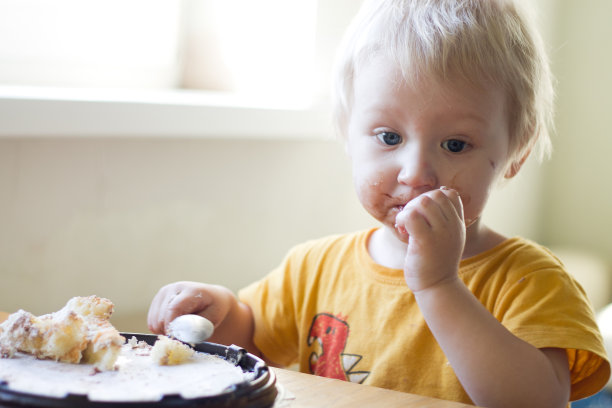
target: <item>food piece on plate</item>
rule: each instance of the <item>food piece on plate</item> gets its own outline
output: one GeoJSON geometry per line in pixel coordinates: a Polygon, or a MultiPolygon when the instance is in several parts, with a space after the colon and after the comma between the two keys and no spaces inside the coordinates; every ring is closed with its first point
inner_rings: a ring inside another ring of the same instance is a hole
{"type": "Polygon", "coordinates": [[[62,310],[70,310],[75,312],[86,319],[92,319],[108,321],[113,313],[114,307],[113,303],[107,299],[94,296],[87,297],[75,297],[69,300],[62,310]]]}
{"type": "Polygon", "coordinates": [[[181,364],[189,360],[194,355],[194,350],[182,342],[168,338],[170,337],[160,335],[154,345],[151,351],[151,358],[153,362],[159,365],[176,365],[181,364]]]}
{"type": "Polygon", "coordinates": [[[151,347],[144,341],[140,340],[140,341],[134,336],[131,337],[131,338],[127,340],[126,345],[131,349],[150,349],[151,347]]]}
{"type": "Polygon", "coordinates": [[[93,364],[100,370],[112,370],[122,345],[125,340],[110,323],[109,319],[113,311],[113,305],[110,300],[94,296],[73,298],[59,311],[37,317],[28,312],[21,310],[9,316],[7,320],[0,325],[0,357],[12,357],[17,351],[34,355],[40,359],[50,359],[70,363],[76,363],[83,362],[93,364]]]}
{"type": "Polygon", "coordinates": [[[121,347],[125,340],[109,321],[114,309],[113,303],[107,299],[94,296],[88,297],[77,297],[70,299],[64,309],[72,310],[82,316],[87,327],[87,346],[83,353],[83,358],[82,362],[92,364],[102,370],[112,370],[120,351],[121,347]]]}
{"type": "Polygon", "coordinates": [[[1,326],[2,330],[0,334],[0,354],[4,357],[12,357],[15,352],[19,351],[33,355],[40,359],[52,359],[63,362],[76,363],[80,361],[82,352],[87,345],[84,320],[74,312],[64,312],[37,317],[23,310],[12,314],[1,326]]]}

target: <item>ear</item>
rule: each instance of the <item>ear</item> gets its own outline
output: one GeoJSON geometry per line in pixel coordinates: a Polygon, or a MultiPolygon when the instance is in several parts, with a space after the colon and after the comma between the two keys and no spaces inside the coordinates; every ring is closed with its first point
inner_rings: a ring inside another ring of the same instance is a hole
{"type": "Polygon", "coordinates": [[[509,179],[513,178],[519,171],[529,156],[531,152],[532,148],[530,146],[523,154],[519,159],[512,161],[505,174],[504,173],[504,178],[509,179]]]}

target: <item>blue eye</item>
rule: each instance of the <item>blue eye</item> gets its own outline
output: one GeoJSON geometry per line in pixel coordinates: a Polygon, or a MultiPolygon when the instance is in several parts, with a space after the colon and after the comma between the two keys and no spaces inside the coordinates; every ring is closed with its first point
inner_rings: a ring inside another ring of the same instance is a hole
{"type": "Polygon", "coordinates": [[[387,145],[392,146],[399,144],[402,140],[402,137],[396,133],[392,132],[381,132],[377,134],[376,133],[376,137],[383,143],[387,145]]]}
{"type": "Polygon", "coordinates": [[[466,142],[459,140],[455,139],[451,139],[451,140],[444,141],[441,146],[450,152],[454,153],[458,153],[462,151],[466,148],[467,144],[466,142]]]}

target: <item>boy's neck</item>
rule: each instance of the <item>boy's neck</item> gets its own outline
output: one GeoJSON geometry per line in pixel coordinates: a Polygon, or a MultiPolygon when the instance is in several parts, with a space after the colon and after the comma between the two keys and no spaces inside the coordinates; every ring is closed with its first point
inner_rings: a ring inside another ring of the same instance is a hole
{"type": "Polygon", "coordinates": [[[466,231],[466,244],[462,255],[462,259],[466,259],[477,255],[491,249],[505,241],[508,238],[485,226],[478,218],[466,231]]]}
{"type": "MultiPolygon", "coordinates": [[[[368,252],[375,262],[383,266],[396,269],[403,269],[405,253],[407,244],[398,239],[394,233],[388,228],[383,226],[375,231],[370,237],[367,244],[368,252]]],[[[495,247],[508,238],[481,224],[481,220],[477,220],[466,230],[466,242],[463,254],[462,259],[470,258],[495,247]]]]}
{"type": "Polygon", "coordinates": [[[407,244],[398,239],[390,229],[382,225],[382,227],[374,231],[369,238],[367,245],[368,253],[377,264],[394,269],[403,269],[403,266],[406,249],[407,244]]]}

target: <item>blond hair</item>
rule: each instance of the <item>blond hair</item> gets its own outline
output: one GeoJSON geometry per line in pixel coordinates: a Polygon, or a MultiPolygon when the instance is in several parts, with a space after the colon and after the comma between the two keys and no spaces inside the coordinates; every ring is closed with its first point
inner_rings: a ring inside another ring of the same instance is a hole
{"type": "Polygon", "coordinates": [[[406,81],[415,81],[420,77],[427,76],[442,81],[458,77],[482,87],[491,82],[502,87],[508,96],[507,104],[510,121],[510,153],[508,163],[517,163],[534,148],[541,158],[549,154],[551,145],[549,133],[552,128],[553,102],[554,93],[549,65],[543,43],[529,16],[512,0],[367,0],[347,31],[336,62],[333,98],[334,118],[340,134],[345,135],[352,102],[353,80],[357,67],[375,56],[382,54],[395,60],[406,81]]]}

